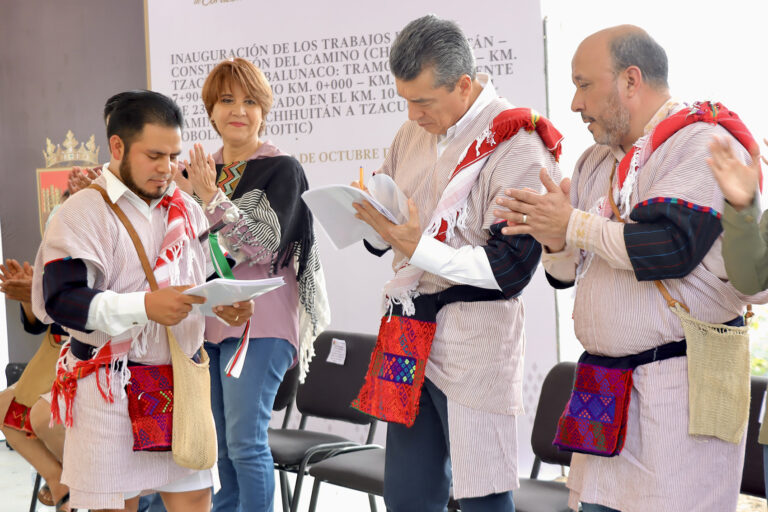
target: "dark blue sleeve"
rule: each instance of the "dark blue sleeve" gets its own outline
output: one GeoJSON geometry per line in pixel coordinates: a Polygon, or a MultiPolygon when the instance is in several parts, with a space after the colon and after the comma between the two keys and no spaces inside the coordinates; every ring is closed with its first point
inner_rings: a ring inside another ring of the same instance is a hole
{"type": "Polygon", "coordinates": [[[35,318],[34,322],[29,322],[27,317],[21,304],[19,308],[21,321],[25,332],[32,334],[40,334],[46,331],[48,327],[48,325],[41,322],[36,318],[35,318]]]}
{"type": "Polygon", "coordinates": [[[549,283],[553,288],[558,289],[566,289],[572,287],[576,281],[565,282],[567,281],[561,281],[557,279],[548,273],[545,273],[546,278],[549,283]]]}
{"type": "Polygon", "coordinates": [[[93,299],[101,290],[89,288],[87,280],[87,269],[85,263],[79,259],[65,258],[49,262],[44,266],[43,283],[43,297],[46,311],[54,321],[66,327],[85,332],[93,332],[85,328],[87,321],[90,304],[93,299]]]}
{"type": "Polygon", "coordinates": [[[509,236],[501,234],[501,230],[507,223],[500,222],[490,226],[491,237],[484,248],[496,280],[505,298],[517,297],[531,280],[540,259],[542,250],[541,245],[529,235],[515,235],[509,236]]]}
{"type": "Polygon", "coordinates": [[[637,223],[624,226],[624,239],[627,251],[637,279],[641,281],[648,281],[683,277],[689,274],[703,259],[722,231],[719,213],[712,209],[674,198],[655,198],[638,203],[629,217],[637,223]]]}

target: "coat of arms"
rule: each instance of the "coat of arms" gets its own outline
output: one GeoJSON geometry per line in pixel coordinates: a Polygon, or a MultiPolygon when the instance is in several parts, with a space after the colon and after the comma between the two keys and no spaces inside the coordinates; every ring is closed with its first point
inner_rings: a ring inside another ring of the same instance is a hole
{"type": "Polygon", "coordinates": [[[48,137],[46,141],[46,148],[43,152],[46,168],[37,168],[37,189],[41,234],[44,230],[47,219],[53,209],[63,201],[68,186],[67,182],[69,174],[73,166],[91,167],[99,164],[98,155],[99,147],[95,145],[95,136],[92,134],[88,142],[78,143],[72,131],[68,130],[63,143],[54,145],[48,137]]]}

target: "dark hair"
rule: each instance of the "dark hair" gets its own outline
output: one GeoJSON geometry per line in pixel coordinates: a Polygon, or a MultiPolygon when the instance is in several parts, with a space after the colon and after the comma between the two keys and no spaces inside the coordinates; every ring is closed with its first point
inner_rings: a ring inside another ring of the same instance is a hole
{"type": "Polygon", "coordinates": [[[631,66],[637,66],[642,74],[643,80],[656,89],[668,89],[668,62],[665,50],[652,38],[645,31],[634,31],[629,33],[615,37],[611,42],[610,49],[614,70],[616,74],[631,66]]]}
{"type": "Polygon", "coordinates": [[[435,87],[445,87],[451,92],[462,75],[468,75],[475,80],[475,61],[467,39],[456,23],[438,18],[433,15],[428,15],[412,21],[399,33],[392,46],[389,58],[390,68],[395,77],[401,80],[408,81],[415,79],[424,69],[432,67],[435,75],[435,87]]]}
{"type": "Polygon", "coordinates": [[[105,124],[113,111],[116,105],[122,100],[138,93],[144,92],[141,90],[135,89],[132,90],[121,92],[114,95],[109,98],[104,105],[103,116],[105,124]]]}
{"type": "Polygon", "coordinates": [[[128,150],[135,137],[143,131],[145,125],[154,124],[167,127],[182,128],[183,124],[182,112],[175,102],[165,95],[153,91],[142,90],[133,91],[117,101],[111,110],[107,127],[107,138],[117,134],[122,140],[128,150]]]}

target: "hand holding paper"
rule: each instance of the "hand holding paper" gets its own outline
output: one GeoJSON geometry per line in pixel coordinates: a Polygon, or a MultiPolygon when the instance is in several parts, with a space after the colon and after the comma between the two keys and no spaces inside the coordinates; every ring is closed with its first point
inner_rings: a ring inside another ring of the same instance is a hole
{"type": "Polygon", "coordinates": [[[186,318],[195,305],[205,304],[206,298],[204,297],[189,293],[190,286],[169,286],[145,294],[144,298],[145,310],[149,319],[163,325],[172,326],[177,324],[186,318]]]}
{"type": "Polygon", "coordinates": [[[253,299],[248,301],[236,302],[230,306],[217,306],[212,308],[215,314],[222,320],[229,325],[234,326],[244,325],[250,318],[253,315],[254,307],[253,299]]]}
{"type": "MultiPolygon", "coordinates": [[[[268,279],[252,280],[222,279],[214,279],[196,287],[185,290],[184,294],[200,296],[206,299],[205,303],[194,306],[198,311],[207,316],[221,316],[226,322],[229,318],[235,321],[231,325],[241,325],[242,316],[235,309],[233,304],[237,302],[245,302],[277,288],[285,284],[282,277],[268,279]],[[223,316],[214,312],[213,307],[229,307],[223,316]],[[236,316],[240,318],[234,320],[236,316]]],[[[253,305],[251,303],[250,310],[252,314],[253,305]]],[[[246,320],[252,315],[247,314],[246,320]]],[[[244,313],[246,308],[243,308],[244,313]]]]}
{"type": "Polygon", "coordinates": [[[409,214],[409,220],[403,224],[398,224],[394,223],[367,202],[357,203],[353,204],[357,212],[356,217],[364,221],[376,231],[378,235],[395,249],[409,258],[413,255],[421,237],[422,232],[419,222],[418,210],[413,200],[408,200],[409,214]]]}
{"type": "Polygon", "coordinates": [[[366,184],[368,188],[362,191],[359,186],[335,185],[321,187],[304,192],[301,196],[311,210],[314,216],[323,227],[336,248],[341,249],[366,238],[375,240],[376,234],[374,229],[356,216],[357,211],[352,204],[366,201],[391,222],[395,224],[401,224],[407,221],[409,217],[408,200],[389,176],[382,174],[375,174],[366,184]]]}

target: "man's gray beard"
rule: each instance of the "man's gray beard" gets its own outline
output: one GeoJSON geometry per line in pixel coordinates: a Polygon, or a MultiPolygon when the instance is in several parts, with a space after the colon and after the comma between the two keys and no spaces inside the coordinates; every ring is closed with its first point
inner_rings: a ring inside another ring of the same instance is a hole
{"type": "Polygon", "coordinates": [[[604,130],[600,136],[595,138],[597,143],[613,146],[620,145],[621,142],[630,131],[630,115],[628,110],[619,103],[618,98],[618,93],[615,93],[610,97],[607,111],[601,120],[604,130]]]}

